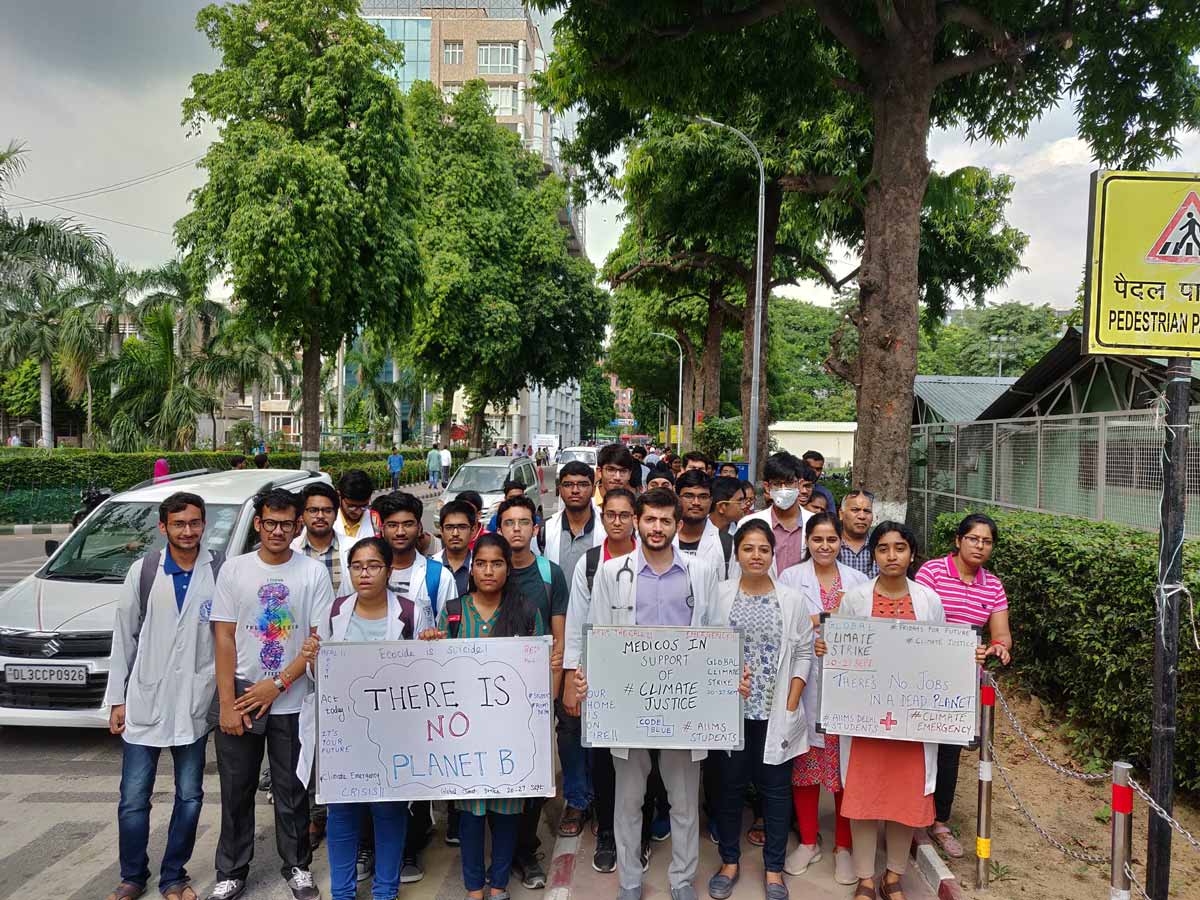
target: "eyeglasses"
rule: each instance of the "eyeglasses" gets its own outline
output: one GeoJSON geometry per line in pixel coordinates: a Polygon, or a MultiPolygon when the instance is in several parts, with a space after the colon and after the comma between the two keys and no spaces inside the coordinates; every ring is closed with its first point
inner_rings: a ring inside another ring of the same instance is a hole
{"type": "Polygon", "coordinates": [[[304,513],[314,516],[321,516],[330,517],[334,515],[334,509],[330,507],[313,507],[309,506],[304,509],[304,513]]]}
{"type": "Polygon", "coordinates": [[[687,492],[679,494],[680,500],[691,502],[708,502],[711,498],[711,493],[701,493],[687,492]]]}
{"type": "Polygon", "coordinates": [[[994,545],[993,539],[988,538],[983,538],[972,535],[967,535],[960,539],[964,542],[982,548],[988,548],[994,545]]]}
{"type": "Polygon", "coordinates": [[[584,491],[592,489],[592,483],[585,481],[565,481],[560,483],[560,488],[569,491],[584,491]]]}
{"type": "Polygon", "coordinates": [[[361,511],[367,508],[370,502],[354,502],[343,499],[342,502],[342,506],[348,510],[352,510],[361,511]]]}
{"type": "Polygon", "coordinates": [[[444,524],[440,527],[443,531],[451,533],[466,532],[470,530],[472,526],[468,524],[444,524]]]}
{"type": "Polygon", "coordinates": [[[361,563],[354,562],[349,565],[349,569],[352,574],[359,574],[368,573],[374,575],[381,573],[386,568],[385,564],[379,562],[361,563]]]}
{"type": "Polygon", "coordinates": [[[630,512],[625,512],[605,511],[603,515],[604,520],[611,523],[623,522],[630,522],[634,517],[634,513],[630,512]]]}
{"type": "Polygon", "coordinates": [[[533,526],[533,520],[528,518],[524,518],[522,519],[505,519],[500,523],[501,527],[517,527],[524,528],[533,526]]]}
{"type": "Polygon", "coordinates": [[[295,530],[296,526],[296,521],[282,521],[267,519],[260,519],[262,529],[272,533],[278,531],[284,533],[289,533],[295,530]]]}

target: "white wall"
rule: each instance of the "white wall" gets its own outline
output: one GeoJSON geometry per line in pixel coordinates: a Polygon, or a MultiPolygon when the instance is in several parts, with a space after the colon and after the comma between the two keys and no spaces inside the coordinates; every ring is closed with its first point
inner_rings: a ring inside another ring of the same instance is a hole
{"type": "Polygon", "coordinates": [[[839,468],[852,464],[857,423],[780,421],[769,426],[769,432],[781,448],[798,456],[809,450],[816,450],[826,458],[826,469],[839,468]]]}

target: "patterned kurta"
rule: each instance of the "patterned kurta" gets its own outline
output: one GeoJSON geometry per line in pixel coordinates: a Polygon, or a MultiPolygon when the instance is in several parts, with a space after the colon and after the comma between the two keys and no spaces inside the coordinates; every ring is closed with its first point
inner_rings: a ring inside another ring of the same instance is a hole
{"type": "MultiPolygon", "coordinates": [[[[840,771],[839,740],[837,735],[827,733],[824,737],[824,747],[811,747],[809,751],[796,758],[793,765],[792,782],[793,786],[802,787],[819,785],[836,794],[842,790],[840,771]]],[[[830,588],[820,587],[820,593],[823,611],[830,612],[839,606],[843,591],[839,573],[835,571],[834,580],[830,588]]]]}
{"type": "MultiPolygon", "coordinates": [[[[462,596],[462,618],[459,629],[459,638],[474,639],[490,637],[500,612],[499,606],[490,618],[484,619],[475,606],[473,595],[467,594],[462,596]]],[[[455,800],[457,807],[461,810],[481,817],[488,812],[513,815],[521,813],[524,808],[524,798],[504,798],[483,800],[455,800]]],[[[535,624],[533,636],[540,636],[546,633],[540,611],[535,610],[535,624]]],[[[447,611],[444,605],[439,612],[437,627],[442,632],[447,631],[447,611]]]]}
{"type": "Polygon", "coordinates": [[[745,719],[764,720],[770,717],[783,636],[783,619],[776,591],[763,595],[748,595],[739,589],[734,599],[730,613],[730,625],[741,630],[743,634],[743,658],[751,673],[750,693],[744,704],[745,719]]]}

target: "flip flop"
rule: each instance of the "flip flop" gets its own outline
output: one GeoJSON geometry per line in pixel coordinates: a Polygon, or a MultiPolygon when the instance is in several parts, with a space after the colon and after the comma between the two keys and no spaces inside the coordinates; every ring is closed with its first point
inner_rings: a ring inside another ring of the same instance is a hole
{"type": "Polygon", "coordinates": [[[146,888],[129,882],[121,882],[108,896],[107,900],[136,900],[145,893],[146,888]]]}

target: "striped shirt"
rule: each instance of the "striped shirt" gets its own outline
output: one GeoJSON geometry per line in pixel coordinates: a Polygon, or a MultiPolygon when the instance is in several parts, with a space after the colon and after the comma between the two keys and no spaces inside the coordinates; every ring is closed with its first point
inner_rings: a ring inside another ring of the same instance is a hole
{"type": "MultiPolygon", "coordinates": [[[[490,618],[485,619],[476,608],[472,594],[464,594],[461,599],[462,616],[458,634],[461,639],[477,639],[492,636],[493,625],[500,612],[499,606],[490,618]]],[[[489,812],[508,815],[520,814],[524,809],[524,799],[519,797],[479,800],[456,800],[459,810],[478,816],[482,816],[489,812]]],[[[541,636],[547,634],[540,611],[534,608],[535,624],[532,636],[541,636]]],[[[437,629],[444,632],[448,629],[447,609],[444,604],[438,615],[437,629]]]]}
{"type": "MultiPolygon", "coordinates": [[[[342,568],[342,559],[339,546],[339,537],[336,532],[332,533],[332,540],[329,546],[323,551],[314,547],[309,543],[307,531],[302,542],[300,548],[305,555],[324,564],[329,575],[335,596],[340,596],[343,590],[344,574],[342,568]]],[[[349,580],[345,579],[346,583],[345,587],[350,588],[349,580]]]]}
{"type": "Polygon", "coordinates": [[[934,590],[942,600],[947,622],[981,627],[987,624],[993,613],[1008,610],[1007,597],[1000,579],[982,567],[978,571],[973,582],[968,583],[963,580],[954,563],[952,554],[925,562],[915,577],[916,581],[934,590]]]}

